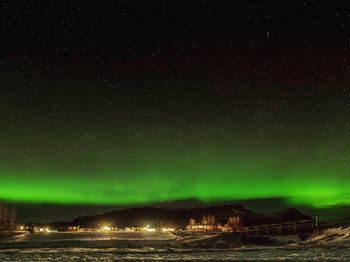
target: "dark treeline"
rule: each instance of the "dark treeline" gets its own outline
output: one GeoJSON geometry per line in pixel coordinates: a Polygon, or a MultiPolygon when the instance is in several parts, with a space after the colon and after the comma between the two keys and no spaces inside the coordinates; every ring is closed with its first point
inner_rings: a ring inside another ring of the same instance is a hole
{"type": "Polygon", "coordinates": [[[0,237],[3,236],[4,236],[9,234],[15,230],[15,212],[14,208],[9,207],[4,205],[5,204],[0,203],[0,237]]]}

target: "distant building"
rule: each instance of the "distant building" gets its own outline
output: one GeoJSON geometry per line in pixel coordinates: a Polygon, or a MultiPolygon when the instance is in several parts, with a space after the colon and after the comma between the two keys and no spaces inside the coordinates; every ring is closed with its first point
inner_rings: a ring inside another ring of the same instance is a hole
{"type": "Polygon", "coordinates": [[[48,226],[41,225],[39,226],[31,226],[29,229],[30,232],[34,233],[38,233],[42,232],[40,233],[50,232],[50,230],[48,226]]]}
{"type": "Polygon", "coordinates": [[[94,228],[80,227],[79,230],[81,232],[93,232],[98,231],[98,228],[94,228]]]}
{"type": "Polygon", "coordinates": [[[188,231],[201,232],[211,232],[220,231],[220,224],[216,224],[215,221],[215,216],[213,215],[204,215],[202,218],[201,223],[196,223],[195,219],[190,219],[189,223],[186,227],[187,232],[188,231]]]}
{"type": "Polygon", "coordinates": [[[59,222],[58,222],[50,224],[50,230],[52,230],[62,232],[78,232],[80,230],[80,226],[71,222],[61,221],[59,222]]]}
{"type": "Polygon", "coordinates": [[[144,231],[145,229],[145,227],[137,226],[132,226],[131,229],[131,231],[144,231]]]}
{"type": "Polygon", "coordinates": [[[26,228],[25,224],[21,224],[17,223],[15,225],[15,231],[26,231],[27,227],[26,228]]]}
{"type": "Polygon", "coordinates": [[[57,231],[64,232],[76,232],[80,231],[80,226],[76,225],[65,225],[57,227],[57,231]]]}
{"type": "MultiPolygon", "coordinates": [[[[138,226],[126,227],[125,226],[124,231],[128,231],[128,232],[132,231],[141,232],[155,232],[156,230],[156,228],[153,228],[148,225],[145,227],[138,226]]],[[[166,230],[163,231],[169,230],[167,231],[171,231],[172,230],[167,228],[166,230]]]]}
{"type": "Polygon", "coordinates": [[[118,227],[114,226],[105,226],[101,227],[98,231],[118,231],[118,227]]]}
{"type": "Polygon", "coordinates": [[[242,222],[242,218],[240,216],[234,215],[236,216],[230,216],[227,220],[227,222],[223,228],[223,231],[234,231],[239,229],[243,226],[242,222]]]}

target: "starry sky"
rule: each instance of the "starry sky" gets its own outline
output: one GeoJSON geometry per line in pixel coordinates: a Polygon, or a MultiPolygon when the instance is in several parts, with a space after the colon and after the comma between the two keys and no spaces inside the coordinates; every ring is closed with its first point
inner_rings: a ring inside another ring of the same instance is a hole
{"type": "Polygon", "coordinates": [[[203,202],[225,200],[284,198],[289,203],[321,207],[338,204],[350,204],[350,87],[350,10],[343,1],[97,1],[11,1],[1,1],[0,9],[0,199],[22,203],[38,203],[104,205],[131,205],[195,199],[203,202]]]}

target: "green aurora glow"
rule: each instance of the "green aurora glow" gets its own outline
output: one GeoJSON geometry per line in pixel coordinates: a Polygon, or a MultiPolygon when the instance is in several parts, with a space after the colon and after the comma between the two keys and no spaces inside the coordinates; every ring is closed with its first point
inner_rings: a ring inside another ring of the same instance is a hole
{"type": "MultiPolygon", "coordinates": [[[[256,131],[239,135],[242,131],[228,131],[226,127],[205,130],[192,130],[192,137],[188,131],[186,137],[176,138],[177,131],[168,130],[167,136],[160,136],[165,129],[151,131],[144,129],[136,134],[136,138],[111,142],[107,139],[94,138],[94,131],[84,134],[80,139],[78,145],[61,147],[60,143],[66,138],[63,130],[59,136],[47,133],[46,149],[39,149],[37,143],[27,150],[15,146],[6,156],[2,155],[1,183],[0,198],[22,202],[40,202],[70,204],[74,203],[87,204],[129,204],[138,203],[143,204],[193,198],[203,201],[232,200],[277,197],[282,197],[292,204],[305,204],[317,207],[336,204],[350,204],[350,179],[348,175],[349,165],[345,158],[350,154],[345,152],[341,155],[336,154],[343,143],[337,143],[332,139],[327,139],[327,131],[323,133],[323,140],[315,140],[305,145],[304,140],[290,142],[291,137],[287,134],[291,127],[286,126],[283,130],[271,132],[271,137],[262,141],[258,139],[256,131]],[[205,140],[197,134],[207,135],[205,140]]],[[[298,134],[295,128],[291,130],[296,138],[298,134]]],[[[75,139],[71,134],[67,139],[75,139]]]]}

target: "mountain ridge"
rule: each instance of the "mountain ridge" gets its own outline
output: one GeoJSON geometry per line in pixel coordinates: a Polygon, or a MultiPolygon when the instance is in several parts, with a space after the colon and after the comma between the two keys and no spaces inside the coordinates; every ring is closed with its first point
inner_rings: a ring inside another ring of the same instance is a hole
{"type": "Polygon", "coordinates": [[[103,214],[78,217],[72,221],[72,224],[79,225],[82,227],[99,227],[102,223],[121,228],[133,226],[138,226],[142,227],[149,225],[156,228],[160,223],[165,227],[185,228],[190,219],[195,219],[196,222],[201,222],[203,216],[208,215],[215,217],[215,223],[225,224],[230,216],[237,215],[245,219],[246,224],[251,225],[273,223],[295,221],[312,219],[312,217],[304,214],[295,208],[290,208],[276,213],[264,214],[258,214],[251,210],[244,208],[244,206],[239,204],[227,204],[223,205],[207,207],[187,208],[178,208],[142,207],[129,208],[120,210],[114,210],[103,214]]]}

